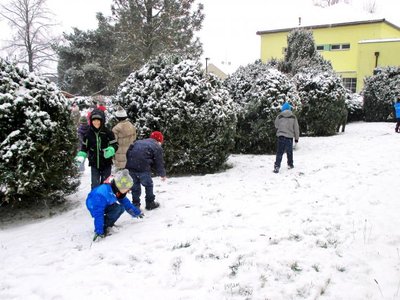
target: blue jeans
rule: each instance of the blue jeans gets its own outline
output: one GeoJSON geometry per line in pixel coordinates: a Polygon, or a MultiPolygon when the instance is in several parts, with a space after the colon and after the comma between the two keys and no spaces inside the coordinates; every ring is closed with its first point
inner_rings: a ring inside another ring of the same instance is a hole
{"type": "Polygon", "coordinates": [[[93,166],[91,166],[91,189],[93,189],[103,183],[111,174],[111,165],[102,170],[100,170],[93,166]]]}
{"type": "Polygon", "coordinates": [[[280,168],[283,155],[286,150],[287,158],[287,162],[289,166],[293,166],[293,138],[288,138],[283,136],[279,136],[278,138],[277,145],[277,152],[276,156],[275,167],[276,167],[280,168]]]}
{"type": "Polygon", "coordinates": [[[132,192],[132,203],[140,205],[141,187],[141,185],[143,185],[145,189],[145,198],[146,204],[153,202],[155,200],[155,196],[153,192],[153,181],[150,172],[135,172],[130,170],[129,173],[133,180],[133,186],[131,190],[132,192]]]}
{"type": "Polygon", "coordinates": [[[107,206],[105,210],[104,217],[104,228],[111,227],[112,227],[125,210],[123,206],[118,204],[119,203],[114,203],[114,204],[107,206]]]}

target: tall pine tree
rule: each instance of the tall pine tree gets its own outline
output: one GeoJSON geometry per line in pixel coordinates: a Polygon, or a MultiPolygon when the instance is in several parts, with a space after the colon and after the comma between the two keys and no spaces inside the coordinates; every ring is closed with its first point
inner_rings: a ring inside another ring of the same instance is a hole
{"type": "Polygon", "coordinates": [[[63,89],[73,94],[88,95],[102,90],[104,94],[111,94],[115,92],[118,85],[130,72],[124,72],[122,77],[115,54],[117,46],[117,41],[114,32],[114,28],[101,13],[97,13],[98,24],[98,28],[95,30],[84,31],[74,28],[74,33],[63,35],[68,44],[57,47],[57,51],[59,56],[58,70],[59,80],[59,86],[63,89]]]}
{"type": "Polygon", "coordinates": [[[200,30],[204,16],[202,12],[204,6],[199,3],[196,10],[192,11],[192,7],[195,0],[142,0],[138,1],[126,0],[113,0],[112,10],[116,25],[116,32],[119,38],[119,46],[120,56],[125,55],[125,64],[130,66],[131,70],[138,69],[150,59],[162,53],[171,54],[176,54],[190,58],[198,58],[202,53],[202,46],[198,37],[194,38],[194,33],[200,30]]]}

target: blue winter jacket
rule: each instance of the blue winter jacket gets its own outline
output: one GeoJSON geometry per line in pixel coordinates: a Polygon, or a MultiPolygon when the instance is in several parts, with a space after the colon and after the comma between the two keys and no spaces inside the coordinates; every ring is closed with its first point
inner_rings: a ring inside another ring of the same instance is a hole
{"type": "Polygon", "coordinates": [[[95,233],[100,234],[104,234],[104,215],[106,207],[113,204],[117,202],[121,203],[127,212],[134,217],[136,217],[141,214],[141,210],[131,204],[127,197],[120,199],[117,198],[112,189],[111,184],[101,184],[101,185],[93,189],[89,194],[86,200],[86,205],[91,215],[94,219],[95,233]]]}
{"type": "Polygon", "coordinates": [[[398,102],[394,104],[395,111],[396,115],[396,118],[400,118],[400,102],[398,102]]]}
{"type": "Polygon", "coordinates": [[[156,170],[158,175],[162,177],[166,177],[166,171],[165,171],[163,155],[163,150],[156,140],[150,138],[142,140],[138,140],[131,144],[127,152],[127,161],[126,168],[134,172],[151,172],[153,166],[156,170]]]}

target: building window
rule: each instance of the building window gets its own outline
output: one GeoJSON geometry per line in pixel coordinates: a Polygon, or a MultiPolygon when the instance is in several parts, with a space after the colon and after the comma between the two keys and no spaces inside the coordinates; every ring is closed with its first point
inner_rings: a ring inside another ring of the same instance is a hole
{"type": "Polygon", "coordinates": [[[341,49],[345,50],[346,48],[346,50],[349,49],[350,49],[350,44],[342,44],[341,47],[341,49]]]}
{"type": "Polygon", "coordinates": [[[334,51],[337,50],[349,50],[350,48],[350,44],[332,44],[330,48],[330,49],[334,51]]]}
{"type": "Polygon", "coordinates": [[[329,51],[330,49],[330,45],[328,44],[324,44],[326,45],[317,45],[316,48],[317,51],[329,51]]]}
{"type": "Polygon", "coordinates": [[[286,55],[285,54],[287,53],[287,49],[288,48],[284,47],[282,49],[282,54],[286,55]]]}
{"type": "Polygon", "coordinates": [[[342,79],[343,81],[344,87],[354,93],[356,92],[356,88],[357,78],[344,78],[342,79]]]}

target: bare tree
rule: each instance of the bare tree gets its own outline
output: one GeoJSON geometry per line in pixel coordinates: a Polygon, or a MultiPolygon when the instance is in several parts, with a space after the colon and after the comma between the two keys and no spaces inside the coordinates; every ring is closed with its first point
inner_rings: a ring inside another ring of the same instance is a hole
{"type": "Polygon", "coordinates": [[[319,6],[324,8],[327,7],[335,5],[341,2],[348,3],[349,3],[349,0],[313,0],[313,4],[316,6],[319,6]]]}
{"type": "Polygon", "coordinates": [[[50,10],[46,7],[46,0],[11,0],[6,4],[0,6],[0,15],[8,21],[12,31],[12,38],[7,42],[7,46],[2,49],[8,52],[17,63],[26,64],[30,72],[38,70],[44,67],[48,67],[49,62],[56,61],[56,55],[52,46],[57,40],[51,37],[50,29],[56,25],[52,20],[53,15],[50,10]]]}

